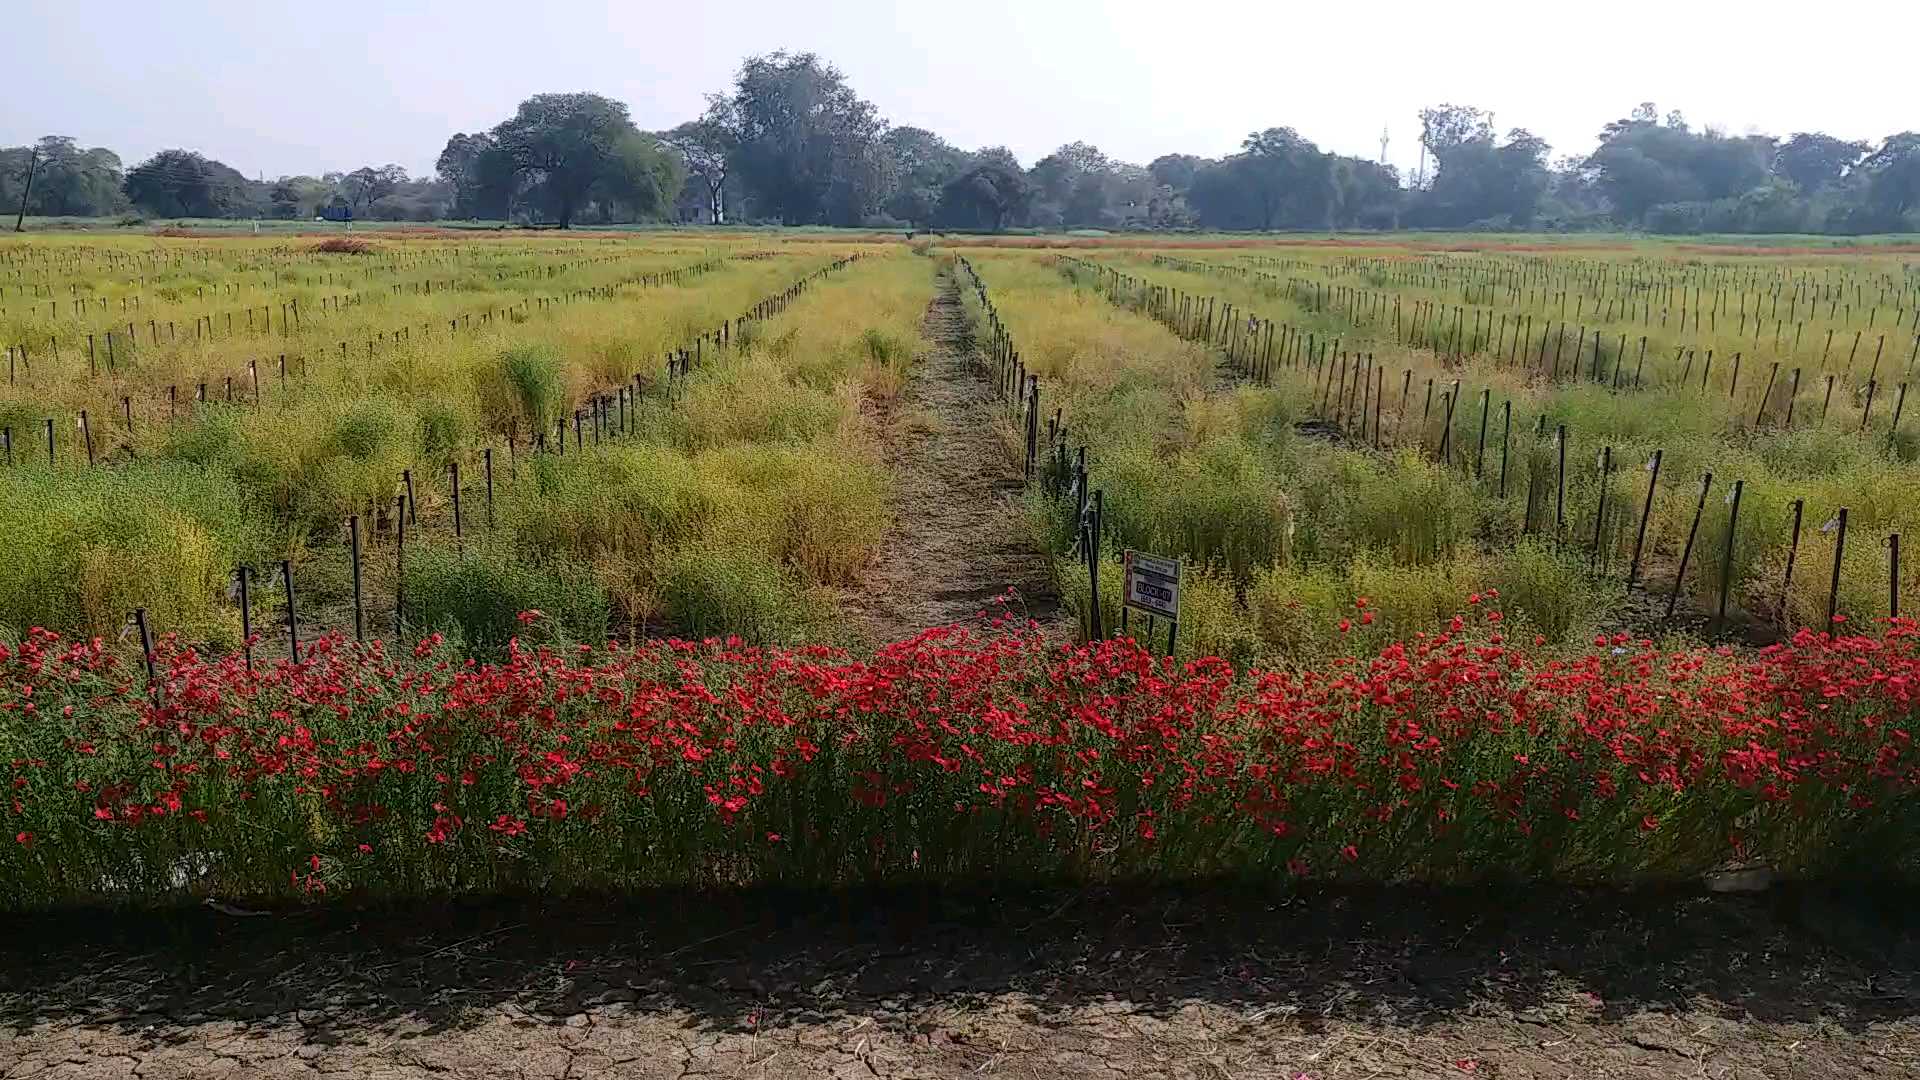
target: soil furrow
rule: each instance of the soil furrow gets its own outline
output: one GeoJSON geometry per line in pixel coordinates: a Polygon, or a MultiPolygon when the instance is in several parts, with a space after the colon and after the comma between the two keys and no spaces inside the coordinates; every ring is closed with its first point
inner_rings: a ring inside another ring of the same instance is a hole
{"type": "Polygon", "coordinates": [[[1021,516],[1022,477],[1000,434],[1000,410],[978,368],[973,337],[955,280],[943,271],[922,323],[927,347],[914,361],[899,398],[871,403],[895,486],[895,517],[860,591],[847,602],[863,637],[875,643],[899,640],[926,628],[969,620],[1012,590],[1011,608],[1048,626],[1060,625],[1059,603],[1045,555],[1037,548],[1021,516]]]}

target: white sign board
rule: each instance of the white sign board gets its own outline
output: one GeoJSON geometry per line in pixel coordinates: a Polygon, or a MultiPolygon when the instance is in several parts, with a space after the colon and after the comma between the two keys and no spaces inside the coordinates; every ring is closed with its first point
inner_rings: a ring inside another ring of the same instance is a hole
{"type": "Polygon", "coordinates": [[[1124,578],[1123,603],[1127,606],[1172,620],[1178,620],[1180,561],[1128,550],[1123,555],[1124,578]]]}

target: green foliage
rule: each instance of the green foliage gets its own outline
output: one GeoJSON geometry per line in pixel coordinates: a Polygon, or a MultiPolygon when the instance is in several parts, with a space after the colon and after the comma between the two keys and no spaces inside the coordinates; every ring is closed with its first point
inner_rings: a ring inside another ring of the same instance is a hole
{"type": "Polygon", "coordinates": [[[1351,484],[1345,504],[1345,532],[1362,548],[1379,548],[1401,563],[1437,562],[1459,550],[1469,534],[1471,494],[1458,480],[1432,462],[1405,453],[1385,467],[1369,466],[1349,477],[1351,484]]]}
{"type": "Polygon", "coordinates": [[[216,217],[246,216],[261,209],[251,185],[242,174],[227,165],[189,150],[165,149],[127,172],[124,183],[126,195],[136,207],[151,215],[163,217],[216,217]]]}
{"type": "Polygon", "coordinates": [[[0,470],[0,533],[8,537],[9,556],[0,562],[0,624],[20,633],[36,625],[79,635],[118,635],[135,607],[146,607],[156,632],[179,632],[191,640],[231,645],[238,641],[237,614],[222,601],[235,566],[262,553],[259,522],[247,512],[235,483],[226,474],[169,463],[141,464],[77,471],[40,468],[0,470]]]}
{"type": "Polygon", "coordinates": [[[129,205],[122,191],[122,161],[113,151],[99,147],[82,150],[71,137],[48,135],[30,147],[0,148],[0,210],[14,211],[23,208],[28,215],[59,217],[100,217],[120,213],[129,205]],[[31,193],[26,192],[26,179],[31,165],[33,176],[31,193]]]}
{"type": "Polygon", "coordinates": [[[1491,558],[1483,581],[1498,592],[1497,608],[1515,618],[1515,629],[1530,628],[1556,644],[1576,644],[1596,628],[1605,626],[1622,602],[1615,583],[1591,576],[1577,556],[1555,551],[1548,545],[1530,538],[1491,558]]]}
{"type": "Polygon", "coordinates": [[[912,356],[912,344],[898,335],[877,327],[870,327],[862,331],[859,344],[870,360],[884,367],[896,368],[904,365],[912,356]]]}
{"type": "Polygon", "coordinates": [[[776,52],[744,59],[736,77],[728,113],[733,149],[728,162],[749,191],[757,208],[785,224],[858,225],[884,197],[878,138],[885,125],[872,104],[859,97],[836,68],[811,53],[776,52]]]}
{"type": "Polygon", "coordinates": [[[493,544],[469,543],[464,551],[442,543],[409,546],[405,566],[405,621],[416,633],[443,632],[477,655],[493,658],[503,654],[509,640],[516,636],[532,641],[605,642],[610,624],[610,601],[605,591],[584,567],[563,558],[535,564],[521,552],[493,544]],[[520,614],[538,611],[541,616],[523,624],[520,614]]]}
{"type": "Polygon", "coordinates": [[[500,365],[502,374],[520,417],[531,433],[549,431],[565,407],[565,383],[561,358],[552,346],[542,343],[529,343],[509,348],[501,354],[500,365]]]}
{"type": "Polygon", "coordinates": [[[763,551],[743,544],[716,544],[695,541],[669,552],[659,581],[664,615],[674,631],[698,638],[735,635],[752,642],[778,642],[797,638],[808,623],[802,612],[804,600],[797,582],[763,551]]]}
{"type": "Polygon", "coordinates": [[[678,167],[652,138],[641,133],[632,123],[626,105],[593,93],[545,93],[523,100],[515,114],[491,132],[492,147],[482,153],[498,153],[532,189],[527,198],[544,208],[561,227],[568,227],[590,202],[599,201],[603,220],[652,216],[670,206],[679,189],[678,167]]]}

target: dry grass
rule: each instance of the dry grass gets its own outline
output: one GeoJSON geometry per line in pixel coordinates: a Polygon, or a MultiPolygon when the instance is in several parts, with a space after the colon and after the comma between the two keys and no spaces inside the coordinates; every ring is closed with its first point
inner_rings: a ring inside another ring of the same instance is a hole
{"type": "Polygon", "coordinates": [[[328,238],[312,246],[310,250],[321,253],[363,255],[373,253],[378,250],[377,246],[363,239],[345,236],[338,236],[328,238]]]}

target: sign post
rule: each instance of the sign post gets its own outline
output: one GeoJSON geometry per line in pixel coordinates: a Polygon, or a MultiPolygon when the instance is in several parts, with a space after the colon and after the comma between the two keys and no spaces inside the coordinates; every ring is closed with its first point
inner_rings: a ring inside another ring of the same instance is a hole
{"type": "MultiPolygon", "coordinates": [[[[1165,618],[1169,623],[1168,651],[1171,656],[1178,623],[1180,564],[1178,560],[1151,555],[1129,549],[1123,553],[1123,611],[1128,608],[1138,609],[1150,616],[1165,618]]],[[[1152,648],[1150,620],[1147,647],[1152,648]]]]}

